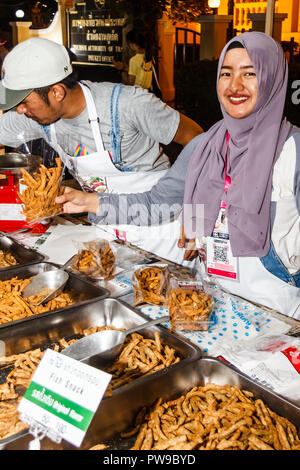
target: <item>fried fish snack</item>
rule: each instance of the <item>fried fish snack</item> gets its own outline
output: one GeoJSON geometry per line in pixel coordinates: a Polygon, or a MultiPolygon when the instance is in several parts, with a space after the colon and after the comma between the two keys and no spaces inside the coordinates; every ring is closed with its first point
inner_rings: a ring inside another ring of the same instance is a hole
{"type": "Polygon", "coordinates": [[[131,382],[136,379],[153,373],[180,362],[180,358],[176,353],[175,349],[161,342],[159,332],[155,332],[154,339],[148,339],[137,333],[133,333],[127,337],[122,347],[120,354],[113,364],[107,372],[113,375],[109,386],[112,390],[131,382]]]}
{"type": "MultiPolygon", "coordinates": [[[[175,350],[161,342],[159,332],[155,332],[155,339],[149,339],[137,334],[130,335],[126,340],[119,355],[109,370],[113,377],[111,382],[104,396],[111,396],[112,390],[128,383],[140,377],[145,376],[177,363],[180,359],[175,350]]],[[[17,432],[24,426],[18,423],[18,414],[16,409],[11,412],[12,416],[5,413],[5,409],[13,409],[14,403],[19,400],[29,385],[33,375],[43,356],[44,352],[39,348],[11,356],[0,357],[0,365],[6,367],[13,367],[6,378],[6,382],[0,385],[0,439],[17,432]],[[4,411],[1,415],[2,407],[4,411]]],[[[124,330],[111,325],[107,325],[102,327],[92,327],[83,330],[79,335],[86,336],[95,332],[109,329],[124,330]]],[[[60,352],[78,339],[67,340],[63,338],[51,346],[55,351],[60,352]]],[[[142,412],[136,422],[140,424],[144,416],[142,412]]],[[[100,448],[92,450],[100,450],[100,448]]]]}
{"type": "Polygon", "coordinates": [[[20,279],[17,277],[4,281],[0,281],[0,324],[6,323],[29,317],[37,314],[46,312],[72,305],[74,302],[73,298],[69,292],[62,292],[60,295],[49,301],[39,305],[32,305],[43,299],[43,295],[24,298],[22,296],[22,292],[30,281],[30,278],[24,279],[20,279]]]}
{"type": "Polygon", "coordinates": [[[17,265],[18,263],[17,259],[10,253],[2,250],[0,250],[0,268],[2,268],[10,266],[17,265]]]}
{"type": "Polygon", "coordinates": [[[182,330],[186,329],[195,330],[207,330],[209,325],[209,318],[213,308],[213,297],[207,294],[201,289],[189,287],[176,287],[178,288],[171,289],[168,296],[168,304],[172,330],[173,329],[182,330]]]}
{"type": "Polygon", "coordinates": [[[19,414],[17,410],[18,403],[8,403],[4,402],[0,404],[0,439],[3,439],[12,435],[16,434],[21,431],[27,428],[26,424],[19,420],[19,414]]]}
{"type": "MultiPolygon", "coordinates": [[[[195,387],[185,394],[174,400],[168,401],[159,398],[149,411],[141,410],[144,418],[133,424],[133,431],[137,436],[135,443],[131,450],[300,450],[300,438],[294,425],[287,419],[280,416],[267,407],[261,399],[255,399],[252,393],[245,390],[240,390],[237,386],[208,384],[203,386],[195,387]]],[[[121,435],[126,438],[133,435],[130,431],[121,435]]]]}
{"type": "Polygon", "coordinates": [[[93,242],[86,244],[87,248],[80,251],[75,257],[72,264],[71,269],[75,272],[87,275],[91,277],[97,277],[106,279],[112,276],[114,269],[115,261],[115,257],[109,244],[106,240],[101,240],[101,242],[93,242]]]}
{"type": "MultiPolygon", "coordinates": [[[[24,392],[28,387],[31,381],[32,377],[44,354],[44,352],[39,348],[11,356],[1,357],[0,362],[1,365],[12,366],[13,368],[6,377],[6,382],[0,385],[0,440],[15,434],[22,430],[27,428],[27,425],[19,420],[18,404],[21,399],[24,392]]],[[[61,345],[55,344],[53,349],[58,352],[60,348],[63,349],[71,344],[74,340],[68,341],[63,340],[63,344],[61,345]]]]}
{"type": "Polygon", "coordinates": [[[96,445],[88,449],[88,450],[92,450],[96,451],[103,450],[107,449],[107,446],[104,444],[96,444],[96,445]]]}
{"type": "Polygon", "coordinates": [[[57,167],[47,168],[41,164],[36,172],[32,175],[24,169],[21,168],[22,180],[19,182],[27,187],[21,193],[17,193],[24,206],[22,213],[28,222],[32,222],[54,216],[62,212],[61,206],[55,203],[55,199],[62,194],[63,189],[60,185],[63,170],[60,159],[56,158],[57,167]]]}
{"type": "Polygon", "coordinates": [[[169,276],[169,272],[167,266],[148,266],[150,267],[141,268],[135,271],[133,277],[134,304],[135,306],[139,305],[143,303],[148,303],[158,305],[166,303],[166,295],[168,284],[169,276]]]}

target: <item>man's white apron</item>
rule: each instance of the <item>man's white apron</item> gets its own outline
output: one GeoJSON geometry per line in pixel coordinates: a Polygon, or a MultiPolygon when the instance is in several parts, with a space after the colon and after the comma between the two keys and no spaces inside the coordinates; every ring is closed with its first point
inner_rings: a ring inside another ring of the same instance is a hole
{"type": "MultiPolygon", "coordinates": [[[[96,152],[84,156],[76,157],[71,156],[66,153],[57,142],[54,123],[50,126],[52,143],[55,147],[64,164],[80,183],[84,190],[93,190],[92,185],[90,183],[93,178],[103,181],[103,190],[110,193],[126,194],[144,192],[150,190],[166,172],[167,170],[140,172],[125,172],[118,169],[114,164],[108,151],[105,149],[100,131],[99,120],[95,104],[91,92],[87,86],[80,84],[86,100],[88,115],[96,147],[96,152]]],[[[137,227],[134,225],[120,225],[114,226],[106,225],[102,228],[114,235],[122,232],[121,238],[141,248],[157,255],[175,262],[192,268],[194,263],[183,261],[184,249],[176,247],[180,234],[180,224],[177,219],[170,223],[165,223],[158,226],[144,227],[137,227]],[[123,236],[126,231],[126,238],[123,236]]]]}

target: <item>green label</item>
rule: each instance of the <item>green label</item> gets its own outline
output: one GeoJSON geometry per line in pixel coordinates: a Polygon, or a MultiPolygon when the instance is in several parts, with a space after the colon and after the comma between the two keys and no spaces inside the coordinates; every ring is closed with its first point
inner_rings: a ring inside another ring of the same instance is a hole
{"type": "Polygon", "coordinates": [[[58,394],[32,381],[25,393],[24,398],[67,422],[81,430],[86,431],[92,419],[94,414],[93,412],[58,394]]]}

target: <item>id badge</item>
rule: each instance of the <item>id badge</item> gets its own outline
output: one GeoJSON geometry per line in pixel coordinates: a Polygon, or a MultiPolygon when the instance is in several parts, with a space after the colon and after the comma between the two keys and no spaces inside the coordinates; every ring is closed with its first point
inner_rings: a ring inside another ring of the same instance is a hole
{"type": "Polygon", "coordinates": [[[224,210],[221,209],[213,232],[213,236],[207,238],[207,273],[216,276],[233,280],[238,280],[238,258],[233,256],[231,248],[228,230],[227,218],[224,210]]]}

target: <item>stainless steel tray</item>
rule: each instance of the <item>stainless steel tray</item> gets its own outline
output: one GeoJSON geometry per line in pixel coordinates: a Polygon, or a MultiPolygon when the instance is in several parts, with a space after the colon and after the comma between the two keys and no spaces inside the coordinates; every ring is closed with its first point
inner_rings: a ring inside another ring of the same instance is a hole
{"type": "MultiPolygon", "coordinates": [[[[72,337],[81,333],[83,329],[95,326],[113,325],[118,328],[129,328],[143,323],[150,319],[136,309],[117,299],[111,298],[106,298],[99,301],[77,307],[70,308],[67,315],[61,311],[57,311],[43,318],[37,316],[35,322],[16,325],[11,328],[6,328],[0,331],[0,340],[5,342],[6,355],[16,354],[39,347],[44,348],[65,337],[72,337]]],[[[199,348],[183,339],[174,335],[166,328],[159,326],[155,326],[139,331],[144,336],[153,338],[155,331],[159,331],[162,342],[174,348],[181,358],[180,362],[165,370],[152,374],[154,376],[164,376],[167,370],[175,369],[183,366],[193,360],[200,357],[201,353],[199,348]]],[[[137,383],[148,383],[150,375],[136,380],[113,391],[113,395],[119,395],[120,390],[130,390],[133,394],[137,383]]],[[[109,364],[101,362],[101,354],[85,362],[96,367],[104,366],[109,364]]],[[[15,439],[17,435],[0,440],[0,447],[15,439]]],[[[26,435],[26,430],[19,434],[26,435]]],[[[111,399],[105,397],[104,402],[111,399]]]]}
{"type": "Polygon", "coordinates": [[[26,154],[18,152],[10,152],[0,156],[0,172],[4,172],[9,170],[11,173],[21,175],[21,168],[30,171],[35,170],[42,161],[41,157],[36,155],[30,154],[26,154]]]}
{"type": "MultiPolygon", "coordinates": [[[[69,272],[69,280],[68,280],[64,290],[72,291],[76,299],[76,306],[83,305],[106,297],[110,294],[107,290],[99,286],[94,285],[88,281],[80,278],[69,272]]],[[[8,280],[16,276],[22,279],[26,279],[39,273],[55,269],[57,269],[57,266],[51,263],[43,262],[21,267],[16,266],[12,269],[3,271],[0,272],[0,281],[8,280]]],[[[34,328],[33,325],[37,318],[41,320],[47,316],[59,312],[65,312],[75,307],[73,305],[28,317],[26,318],[6,323],[0,325],[0,333],[2,336],[2,330],[8,328],[17,327],[17,325],[23,325],[28,322],[31,324],[30,328],[34,328]]]]}
{"type": "MultiPolygon", "coordinates": [[[[300,409],[280,396],[265,388],[230,366],[217,359],[208,357],[194,360],[179,364],[162,374],[155,376],[149,376],[147,381],[141,382],[136,382],[134,388],[120,389],[112,396],[102,401],[79,450],[85,450],[98,443],[107,443],[112,450],[129,449],[136,438],[131,441],[118,438],[119,433],[131,427],[137,412],[141,407],[151,405],[159,396],[167,400],[175,398],[186,392],[195,386],[210,382],[222,385],[226,384],[234,385],[254,393],[255,398],[260,398],[275,412],[289,419],[300,430],[300,409]]],[[[9,442],[3,443],[2,447],[8,450],[18,450],[27,449],[32,436],[28,434],[9,442]]],[[[42,449],[76,449],[63,440],[59,445],[54,443],[48,439],[44,439],[41,444],[42,449]]]]}
{"type": "Polygon", "coordinates": [[[18,267],[41,262],[44,260],[44,256],[32,249],[26,248],[8,236],[0,237],[0,250],[11,253],[15,257],[18,262],[17,265],[0,268],[0,272],[6,270],[10,270],[14,269],[18,267]]]}
{"type": "MultiPolygon", "coordinates": [[[[105,442],[113,449],[129,449],[135,441],[135,437],[131,441],[118,438],[118,433],[131,428],[138,410],[144,406],[148,406],[154,403],[159,396],[168,401],[178,397],[195,386],[204,384],[209,382],[221,385],[229,384],[253,392],[256,398],[261,398],[272,410],[292,421],[300,433],[300,409],[288,401],[263,387],[232,367],[217,359],[208,357],[195,360],[170,371],[160,377],[151,377],[147,384],[136,384],[134,395],[120,390],[119,395],[106,400],[101,404],[93,420],[80,449],[88,449],[95,444],[105,442]]],[[[63,443],[63,448],[68,448],[69,444],[63,443]]]]}
{"type": "MultiPolygon", "coordinates": [[[[52,315],[44,314],[35,315],[35,322],[28,322],[13,324],[17,322],[11,322],[7,327],[0,330],[0,340],[5,342],[6,355],[17,354],[32,349],[40,347],[46,347],[62,338],[72,337],[81,333],[83,329],[89,328],[95,326],[101,326],[112,325],[118,328],[123,328],[127,329],[143,323],[150,319],[148,317],[126,303],[119,299],[109,297],[83,304],[68,307],[68,314],[66,315],[64,309],[53,311],[52,315]]],[[[185,359],[200,357],[201,352],[198,347],[182,338],[171,333],[168,328],[160,326],[155,326],[150,328],[141,330],[141,334],[150,337],[154,337],[154,332],[159,330],[162,340],[170,346],[174,347],[180,356],[185,359]]],[[[93,357],[93,363],[100,363],[101,359],[101,355],[93,357]]]]}

